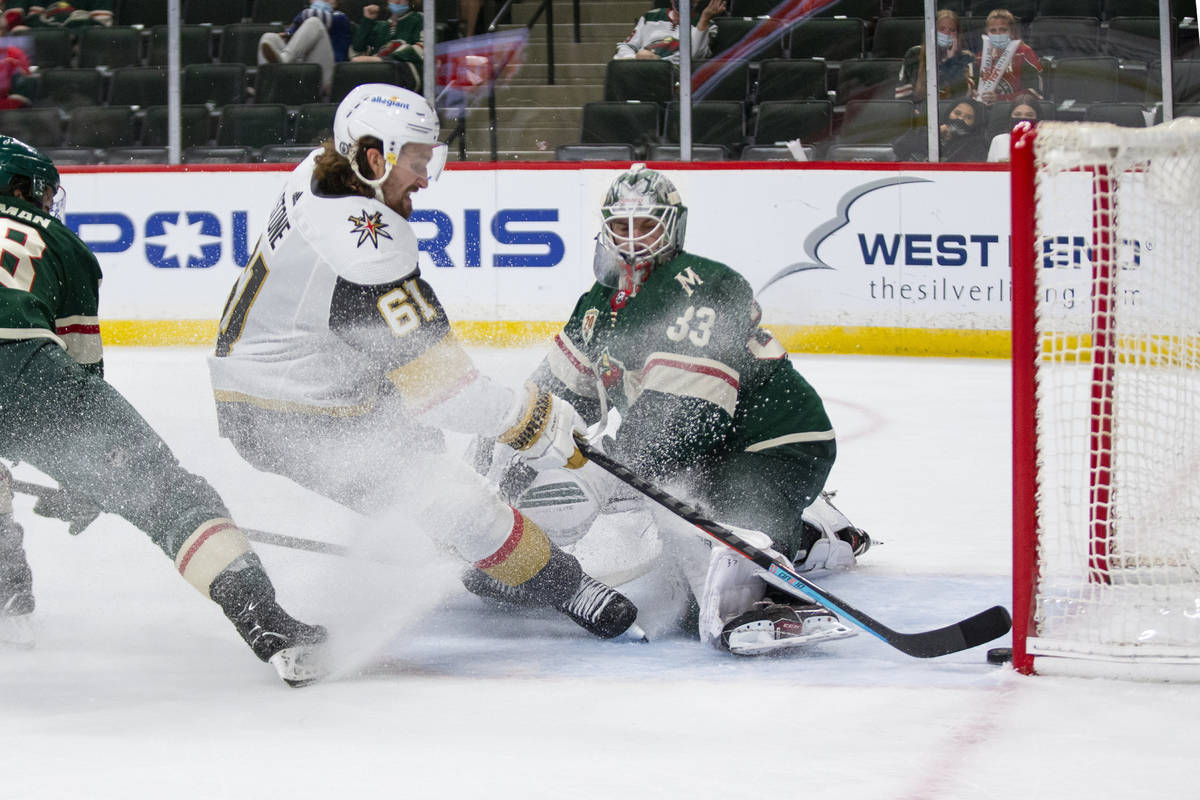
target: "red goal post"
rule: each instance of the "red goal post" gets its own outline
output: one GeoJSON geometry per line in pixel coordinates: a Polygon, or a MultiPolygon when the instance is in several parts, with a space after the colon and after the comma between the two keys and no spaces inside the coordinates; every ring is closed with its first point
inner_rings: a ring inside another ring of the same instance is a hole
{"type": "Polygon", "coordinates": [[[1017,128],[1012,139],[1013,390],[1014,666],[1023,673],[1045,672],[1159,679],[1200,679],[1200,119],[1182,119],[1152,128],[1134,129],[1091,123],[1045,123],[1017,128]]]}

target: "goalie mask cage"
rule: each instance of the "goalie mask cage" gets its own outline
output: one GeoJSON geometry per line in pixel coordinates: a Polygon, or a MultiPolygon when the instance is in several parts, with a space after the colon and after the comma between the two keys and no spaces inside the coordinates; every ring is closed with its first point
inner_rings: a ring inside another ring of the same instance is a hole
{"type": "Polygon", "coordinates": [[[1013,267],[1014,600],[1013,663],[1018,671],[1171,680],[1200,680],[1200,119],[1186,118],[1152,128],[1134,129],[1094,123],[1047,123],[1014,131],[1012,151],[1013,267]]]}

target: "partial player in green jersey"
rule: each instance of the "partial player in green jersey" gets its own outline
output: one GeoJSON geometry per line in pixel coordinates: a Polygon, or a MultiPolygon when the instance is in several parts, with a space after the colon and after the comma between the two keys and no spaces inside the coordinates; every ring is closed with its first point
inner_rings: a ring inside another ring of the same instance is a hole
{"type": "MultiPolygon", "coordinates": [[[[75,505],[118,514],[146,532],[173,562],[183,578],[220,606],[257,657],[272,664],[285,681],[298,686],[322,675],[318,649],[326,634],[323,628],[298,622],[276,604],[273,586],[243,533],[235,526],[218,494],[205,480],[183,469],[161,438],[104,378],[97,307],[101,269],[87,246],[54,215],[60,194],[59,173],[46,155],[16,139],[0,135],[0,410],[0,458],[32,464],[76,496],[75,505]]],[[[0,461],[0,642],[32,645],[29,619],[35,607],[31,572],[23,547],[23,529],[13,518],[11,475],[0,461]]]]}
{"type": "MultiPolygon", "coordinates": [[[[582,296],[534,378],[540,386],[568,399],[589,420],[599,420],[614,408],[621,419],[607,450],[635,471],[695,501],[719,521],[757,532],[756,538],[795,559],[800,570],[850,567],[869,540],[821,496],[836,454],[835,434],[819,395],[791,363],[784,348],[760,324],[761,313],[748,281],[729,266],[683,250],[688,210],[668,177],[638,164],[614,180],[603,201],[594,265],[598,281],[582,296]]],[[[659,513],[656,520],[665,550],[674,554],[700,607],[702,634],[735,652],[758,652],[847,634],[847,629],[826,609],[761,606],[766,587],[745,560],[707,553],[707,543],[670,534],[676,523],[659,513]]],[[[575,474],[544,474],[535,479],[518,504],[546,526],[575,541],[584,535],[599,511],[630,511],[628,490],[591,464],[575,474]]]]}

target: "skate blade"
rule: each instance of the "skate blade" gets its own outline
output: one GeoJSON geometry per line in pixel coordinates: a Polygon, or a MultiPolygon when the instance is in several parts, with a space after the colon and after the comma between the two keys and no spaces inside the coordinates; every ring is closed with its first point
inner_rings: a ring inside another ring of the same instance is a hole
{"type": "Polygon", "coordinates": [[[276,670],[280,678],[291,687],[297,688],[309,685],[326,677],[329,672],[320,648],[309,645],[302,645],[281,650],[270,657],[269,662],[276,670]]]}
{"type": "Polygon", "coordinates": [[[15,649],[33,649],[35,645],[35,639],[31,615],[22,615],[14,616],[0,615],[0,647],[15,649]]]}
{"type": "Polygon", "coordinates": [[[649,638],[643,629],[634,622],[625,632],[617,637],[626,641],[636,643],[649,643],[649,638]]]}
{"type": "Polygon", "coordinates": [[[736,655],[752,656],[775,653],[828,641],[853,637],[858,634],[855,630],[839,625],[839,626],[798,636],[790,636],[779,639],[772,638],[748,639],[742,642],[730,641],[730,652],[736,655]]]}

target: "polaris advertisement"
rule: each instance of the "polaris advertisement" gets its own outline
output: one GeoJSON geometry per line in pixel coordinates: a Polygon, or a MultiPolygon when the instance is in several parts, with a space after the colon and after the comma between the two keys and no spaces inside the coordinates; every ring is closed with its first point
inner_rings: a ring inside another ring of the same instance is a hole
{"type": "MultiPolygon", "coordinates": [[[[1006,331],[1009,324],[1009,177],[1006,169],[944,170],[823,169],[817,164],[764,169],[684,167],[664,170],[677,184],[688,209],[687,250],[730,264],[744,274],[758,293],[767,324],[1006,331]]],[[[449,167],[438,183],[416,194],[411,222],[420,241],[422,271],[456,319],[490,321],[562,321],[590,282],[599,200],[618,170],[504,166],[485,169],[449,167]]],[[[63,171],[68,194],[65,220],[97,254],[105,274],[101,314],[108,320],[212,320],[218,317],[238,271],[252,253],[285,177],[284,170],[272,168],[234,171],[63,171]]],[[[329,219],[329,226],[361,239],[361,219],[329,219]]]]}

